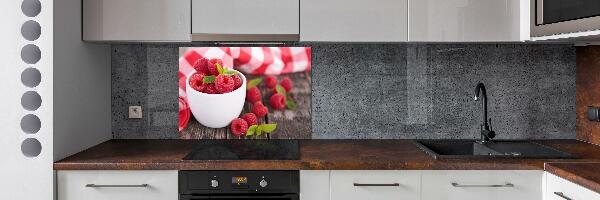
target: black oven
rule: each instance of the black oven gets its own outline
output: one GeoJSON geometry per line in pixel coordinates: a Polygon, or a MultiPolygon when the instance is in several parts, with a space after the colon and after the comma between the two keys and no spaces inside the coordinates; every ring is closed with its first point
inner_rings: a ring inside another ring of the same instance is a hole
{"type": "Polygon", "coordinates": [[[572,33],[596,30],[600,29],[600,0],[534,0],[532,3],[532,36],[546,36],[560,34],[572,33]]]}
{"type": "Polygon", "coordinates": [[[179,171],[179,200],[206,200],[210,199],[223,200],[235,200],[252,199],[257,200],[261,199],[276,200],[299,200],[299,171],[179,171]]]}

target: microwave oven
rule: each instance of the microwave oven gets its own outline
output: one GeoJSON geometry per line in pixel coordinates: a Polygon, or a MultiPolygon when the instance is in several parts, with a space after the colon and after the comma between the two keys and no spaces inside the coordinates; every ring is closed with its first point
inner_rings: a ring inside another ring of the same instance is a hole
{"type": "Polygon", "coordinates": [[[600,30],[600,0],[532,0],[531,29],[531,37],[538,37],[572,33],[600,30]]]}

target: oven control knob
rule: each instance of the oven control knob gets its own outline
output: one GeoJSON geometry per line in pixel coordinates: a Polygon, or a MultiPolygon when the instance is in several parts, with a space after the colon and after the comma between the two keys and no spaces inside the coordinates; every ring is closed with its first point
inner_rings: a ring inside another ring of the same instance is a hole
{"type": "Polygon", "coordinates": [[[219,182],[216,180],[211,180],[211,187],[215,188],[219,186],[219,182]]]}
{"type": "Polygon", "coordinates": [[[260,186],[264,188],[265,187],[269,184],[268,183],[265,179],[262,179],[259,183],[260,186]]]}

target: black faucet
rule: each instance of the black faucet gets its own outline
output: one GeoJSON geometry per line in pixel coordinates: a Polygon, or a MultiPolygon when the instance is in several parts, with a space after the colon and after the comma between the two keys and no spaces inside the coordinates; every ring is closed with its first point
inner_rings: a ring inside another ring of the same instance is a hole
{"type": "Polygon", "coordinates": [[[480,125],[481,135],[481,139],[480,143],[485,143],[490,141],[495,137],[495,133],[492,129],[491,124],[491,117],[489,120],[489,125],[488,122],[487,101],[487,96],[485,87],[483,83],[478,83],[475,90],[475,94],[474,98],[475,102],[480,100],[480,92],[483,99],[482,103],[483,111],[483,124],[480,125]]]}

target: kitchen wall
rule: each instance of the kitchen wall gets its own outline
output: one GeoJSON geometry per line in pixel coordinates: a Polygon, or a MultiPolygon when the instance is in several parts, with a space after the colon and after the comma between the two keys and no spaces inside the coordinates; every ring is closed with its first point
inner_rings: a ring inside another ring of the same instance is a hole
{"type": "Polygon", "coordinates": [[[577,47],[577,82],[576,86],[577,96],[577,139],[583,140],[597,144],[600,144],[600,123],[596,122],[592,122],[587,119],[587,110],[588,106],[600,107],[600,46],[589,46],[585,47],[577,47]]]}
{"type": "MultiPolygon", "coordinates": [[[[354,139],[413,138],[477,138],[482,116],[481,103],[473,101],[474,86],[479,82],[484,82],[488,88],[489,112],[493,127],[501,139],[548,138],[575,138],[576,115],[575,110],[575,79],[576,75],[575,48],[569,45],[543,44],[318,44],[306,44],[313,47],[313,77],[312,138],[350,138],[354,139]]],[[[177,123],[178,112],[177,96],[178,44],[120,44],[112,46],[112,130],[114,138],[178,138],[177,123]],[[144,109],[144,119],[127,119],[127,109],[128,105],[142,105],[144,109]]]]}

